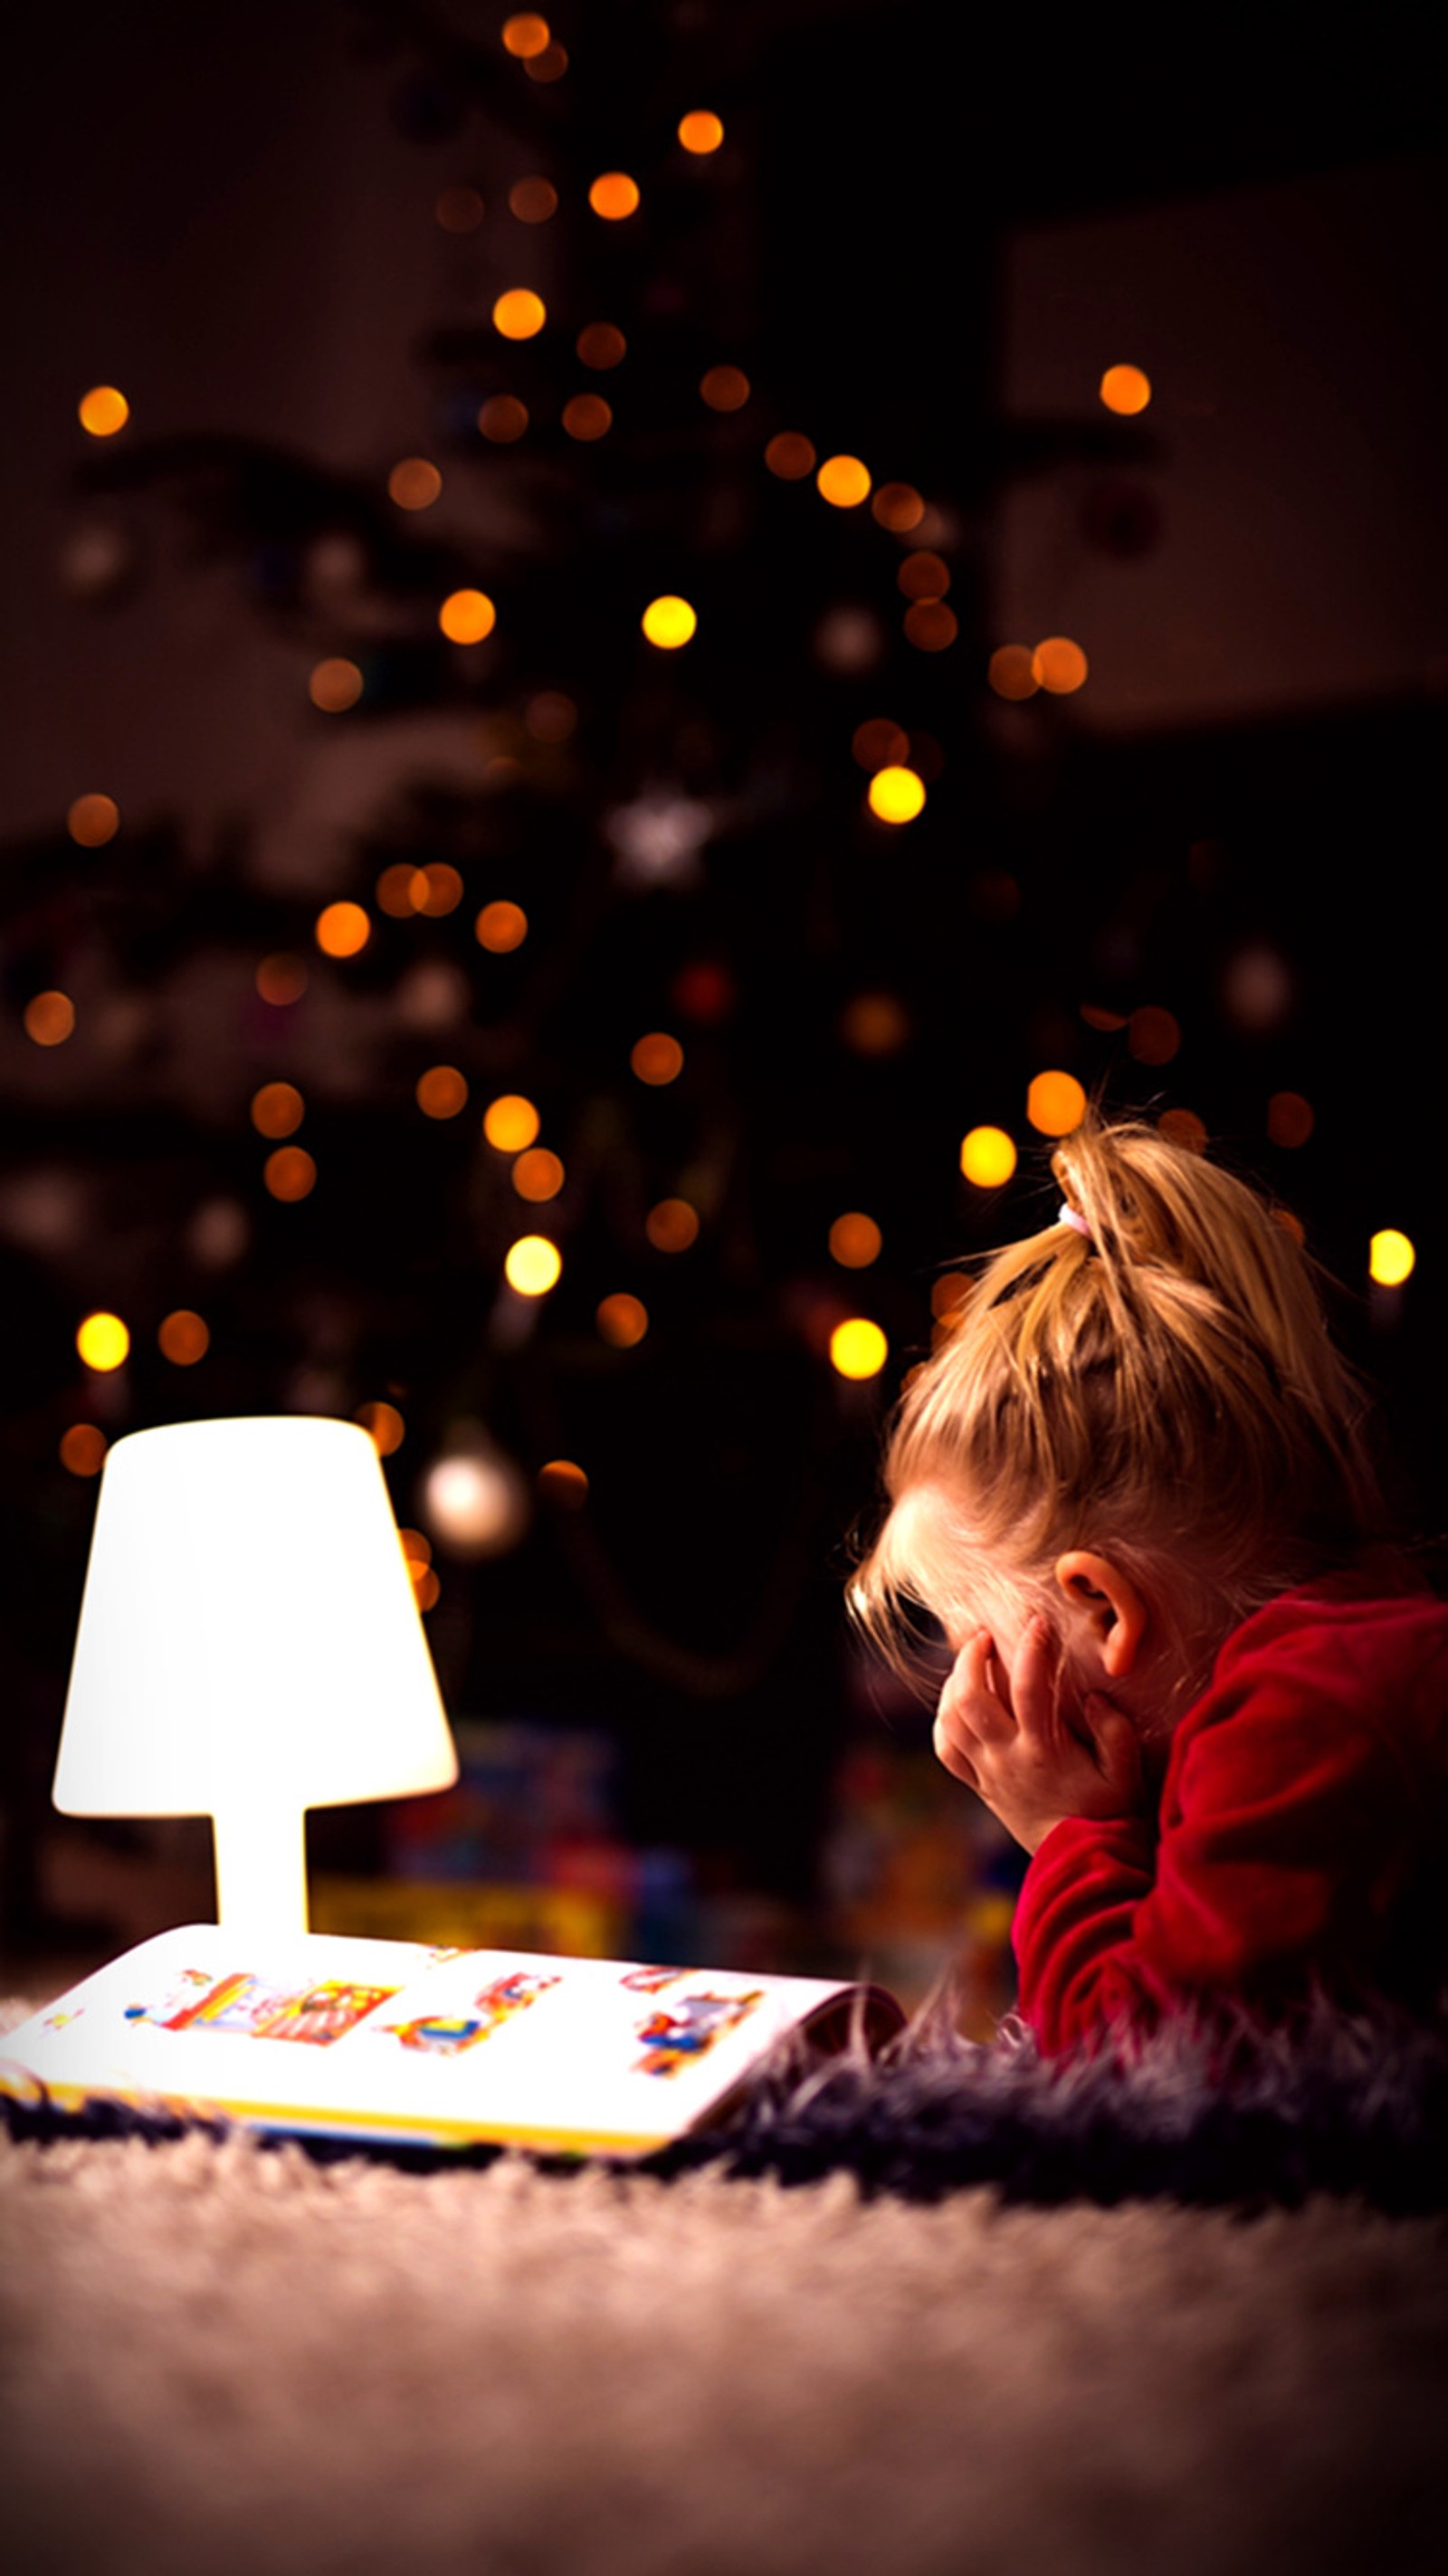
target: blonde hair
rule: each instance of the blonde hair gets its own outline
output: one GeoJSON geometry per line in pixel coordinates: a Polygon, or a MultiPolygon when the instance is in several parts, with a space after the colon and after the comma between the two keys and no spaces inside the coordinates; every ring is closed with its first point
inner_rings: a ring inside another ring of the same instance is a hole
{"type": "Polygon", "coordinates": [[[1145,1125],[1092,1118],[1058,1148],[1051,1162],[1070,1215],[992,1257],[970,1289],[946,1340],[910,1381],[889,1435],[883,1473],[890,1514],[850,1587],[850,1607],[862,1627],[897,1661],[906,1653],[912,1604],[939,1612],[943,1598],[968,1600],[977,1618],[1001,1582],[1056,1623],[1055,1558],[1075,1545],[1111,1550],[1165,1592],[1184,1647],[1212,1643],[1273,1593],[1349,1555],[1381,1527],[1382,1503],[1364,1435],[1365,1399],[1332,1340],[1301,1244],[1244,1183],[1145,1125]],[[927,1494],[944,1507],[947,1564],[921,1565],[915,1499],[927,1494]]]}

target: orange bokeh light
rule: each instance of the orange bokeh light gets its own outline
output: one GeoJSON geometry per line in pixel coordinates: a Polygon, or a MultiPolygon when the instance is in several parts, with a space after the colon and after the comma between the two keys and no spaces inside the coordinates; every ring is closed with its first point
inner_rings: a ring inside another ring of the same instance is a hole
{"type": "Polygon", "coordinates": [[[532,225],[549,220],[556,211],[558,204],[558,192],[551,182],[540,175],[531,175],[516,181],[510,188],[508,194],[509,209],[517,220],[532,225]]]}
{"type": "Polygon", "coordinates": [[[685,150],[695,155],[707,155],[718,149],[724,140],[724,126],[718,115],[709,111],[696,110],[685,113],[677,127],[677,138],[685,150]]]}
{"type": "Polygon", "coordinates": [[[1270,1140],[1283,1149],[1298,1149],[1308,1142],[1315,1129],[1315,1114],[1308,1100],[1302,1095],[1289,1091],[1282,1091],[1273,1095],[1269,1101],[1267,1112],[1267,1130],[1270,1140]]]}
{"type": "Polygon", "coordinates": [[[101,385],[92,388],[83,396],[77,408],[80,423],[87,433],[99,439],[113,436],[123,428],[130,416],[130,406],[124,394],[115,386],[101,385]]]}
{"type": "Polygon", "coordinates": [[[476,188],[462,184],[449,187],[440,192],[435,204],[435,215],[440,228],[454,234],[465,234],[476,230],[483,219],[485,211],[484,200],[476,188]]]}
{"type": "Polygon", "coordinates": [[[769,471],[780,479],[796,481],[805,479],[813,472],[816,464],[816,449],[810,440],[799,433],[781,432],[771,438],[764,449],[764,460],[769,471]]]}
{"type": "Polygon", "coordinates": [[[542,298],[531,289],[519,287],[507,290],[496,299],[492,309],[493,324],[502,337],[516,341],[532,338],[543,330],[547,317],[546,307],[542,298]]]}
{"type": "Polygon", "coordinates": [[[483,1127],[487,1142],[498,1151],[516,1153],[530,1146],[538,1135],[541,1121],[536,1106],[523,1095],[506,1094],[497,1097],[489,1104],[484,1114],[483,1127]]]}
{"type": "Polygon", "coordinates": [[[459,1114],[466,1105],[469,1094],[468,1082],[458,1068],[445,1064],[431,1067],[420,1076],[415,1087],[416,1101],[423,1114],[434,1120],[447,1120],[459,1114]]]}
{"type": "Polygon", "coordinates": [[[90,848],[103,846],[116,836],[120,823],[119,809],[115,800],[107,794],[91,793],[82,795],[73,801],[67,810],[67,829],[72,840],[80,846],[90,848]]]}
{"type": "Polygon", "coordinates": [[[268,1192],[281,1203],[295,1203],[309,1196],[316,1184],[317,1168],[313,1157],[301,1147],[280,1146],[268,1157],[263,1168],[263,1179],[268,1192]]]}
{"type": "Polygon", "coordinates": [[[472,645],[486,638],[497,623],[497,613],[493,601],[481,590],[465,588],[449,594],[439,609],[439,627],[449,640],[462,645],[472,645]]]}
{"type": "Polygon", "coordinates": [[[836,454],[826,459],[817,471],[816,484],[823,498],[833,506],[840,508],[857,508],[868,498],[871,487],[871,476],[863,461],[849,454],[836,454]]]}
{"type": "Polygon", "coordinates": [[[598,394],[583,393],[571,397],[563,408],[561,419],[565,434],[577,441],[588,444],[604,437],[612,427],[613,415],[611,406],[598,394]]]}
{"type": "Polygon", "coordinates": [[[1069,694],[1079,689],[1087,679],[1089,666],[1083,649],[1071,639],[1063,636],[1052,636],[1038,644],[1032,657],[1032,672],[1040,687],[1052,694],[1069,694]]]}
{"type": "Polygon", "coordinates": [[[92,1477],[99,1474],[107,1453],[108,1443],[105,1435],[97,1426],[87,1423],[71,1424],[62,1436],[58,1452],[62,1463],[70,1473],[82,1477],[92,1477]]]}
{"type": "Polygon", "coordinates": [[[582,364],[594,370],[603,371],[617,367],[626,355],[627,345],[624,333],[611,323],[601,322],[585,326],[579,333],[575,345],[576,354],[582,364]]]}
{"type": "Polygon", "coordinates": [[[360,668],[346,657],[328,657],[314,667],[309,677],[308,692],[311,701],[320,711],[332,713],[345,711],[357,703],[363,693],[364,681],[360,668]]]}
{"type": "Polygon", "coordinates": [[[1052,1069],[1038,1074],[1029,1084],[1027,1098],[1027,1118],[1039,1133],[1058,1137],[1072,1132],[1081,1124],[1086,1112],[1086,1095],[1080,1082],[1067,1072],[1052,1069]]]}
{"type": "Polygon", "coordinates": [[[417,511],[431,506],[439,497],[442,489],[442,472],[429,460],[420,456],[401,459],[388,475],[388,492],[395,505],[409,511],[417,511]]]}
{"type": "Polygon", "coordinates": [[[749,379],[742,369],[730,364],[719,364],[709,368],[701,379],[699,389],[703,401],[714,410],[727,413],[738,410],[748,402],[752,389],[749,379]]]}
{"type": "Polygon", "coordinates": [[[918,526],[925,514],[925,503],[919,492],[907,483],[891,482],[878,487],[871,502],[872,512],[878,523],[893,533],[906,534],[918,526]]]}
{"type": "Polygon", "coordinates": [[[211,1337],[209,1328],[199,1313],[188,1309],[177,1309],[168,1314],[158,1328],[158,1344],[163,1356],[172,1364],[179,1367],[192,1367],[203,1358],[210,1347],[211,1337]]]}
{"type": "Polygon", "coordinates": [[[829,1230],[829,1247],[832,1258],[841,1266],[854,1269],[869,1266],[878,1258],[882,1247],[881,1229],[872,1218],[860,1211],[848,1211],[835,1220],[829,1230]]]}
{"type": "Polygon", "coordinates": [[[649,1328],[648,1312],[642,1301],[627,1292],[617,1292],[603,1298],[596,1311],[596,1325],[601,1337],[615,1348],[632,1348],[644,1338],[649,1328]]]}
{"type": "Polygon", "coordinates": [[[911,600],[944,598],[951,585],[950,569],[938,553],[924,549],[913,551],[902,559],[897,572],[897,586],[911,600]]]}
{"type": "Polygon", "coordinates": [[[552,41],[550,25],[542,15],[535,13],[517,13],[506,19],[502,31],[502,44],[514,57],[526,61],[544,53],[552,41]]]}
{"type": "Polygon", "coordinates": [[[261,999],[275,1007],[287,1007],[298,1001],[306,991],[308,979],[306,963],[300,957],[286,952],[277,952],[264,957],[257,966],[255,980],[257,992],[261,999]]]}
{"type": "Polygon", "coordinates": [[[261,1086],[253,1096],[250,1106],[251,1122],[260,1134],[274,1140],[292,1135],[303,1121],[305,1110],[303,1095],[297,1087],[286,1081],[274,1081],[261,1086]]]}
{"type": "Polygon", "coordinates": [[[665,1198],[650,1208],[645,1220],[645,1231],[651,1244],[660,1251],[672,1254],[683,1252],[692,1246],[699,1233],[699,1217],[692,1205],[682,1198],[665,1198]]]}
{"type": "Polygon", "coordinates": [[[476,917],[475,935],[479,944],[492,953],[505,954],[517,949],[527,936],[528,924],[526,913],[517,903],[499,899],[485,905],[476,917]]]}
{"type": "Polygon", "coordinates": [[[64,1043],[74,1031],[76,1020],[75,1007],[69,996],[57,989],[48,989],[32,997],[24,1009],[23,1022],[26,1033],[36,1045],[48,1048],[64,1043]]]}
{"type": "Polygon", "coordinates": [[[388,1401],[371,1401],[357,1408],[354,1418],[372,1439],[380,1456],[388,1456],[395,1452],[406,1436],[405,1420],[398,1408],[388,1401]]]}
{"type": "Polygon", "coordinates": [[[561,1159],[549,1149],[534,1146],[521,1153],[514,1165],[511,1177],[514,1189],[520,1197],[532,1203],[541,1203],[556,1197],[564,1186],[565,1172],[561,1159]]]}
{"type": "Polygon", "coordinates": [[[1145,410],[1152,397],[1151,381],[1143,370],[1131,364],[1116,364],[1106,369],[1100,381],[1099,390],[1100,399],[1107,408],[1120,415],[1133,415],[1145,410]]]}
{"type": "Polygon", "coordinates": [[[494,443],[512,443],[523,436],[529,425],[529,412],[522,401],[510,395],[500,394],[489,397],[481,404],[477,417],[477,426],[482,435],[494,443]]]}
{"type": "Polygon", "coordinates": [[[1040,684],[1034,669],[1034,657],[1029,648],[1009,643],[998,648],[991,654],[987,670],[989,685],[998,696],[1010,701],[1024,701],[1037,693],[1040,684]]]}
{"type": "Polygon", "coordinates": [[[853,757],[860,766],[871,773],[890,765],[902,765],[908,761],[910,746],[908,734],[890,718],[867,719],[855,728],[851,744],[853,757]]]}
{"type": "Polygon", "coordinates": [[[667,1085],[677,1078],[683,1067],[684,1057],[682,1046],[676,1038],[666,1032],[652,1032],[638,1038],[631,1051],[630,1061],[633,1072],[642,1083],[656,1087],[667,1085]]]}
{"type": "Polygon", "coordinates": [[[904,614],[903,627],[907,639],[916,649],[933,652],[947,649],[957,639],[958,621],[955,614],[944,601],[934,599],[914,601],[904,614]]]}
{"type": "Polygon", "coordinates": [[[358,954],[366,947],[371,935],[371,921],[363,906],[353,901],[343,900],[328,905],[317,918],[314,934],[322,953],[334,958],[345,958],[358,954]]]}
{"type": "Polygon", "coordinates": [[[640,203],[640,193],[637,183],[628,173],[611,171],[599,175],[591,184],[587,200],[594,213],[605,221],[624,221],[636,211],[640,203]]]}

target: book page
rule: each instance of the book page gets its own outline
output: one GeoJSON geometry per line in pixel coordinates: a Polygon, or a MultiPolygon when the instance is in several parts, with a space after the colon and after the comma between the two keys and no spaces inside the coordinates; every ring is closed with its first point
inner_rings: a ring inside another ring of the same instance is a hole
{"type": "Polygon", "coordinates": [[[683,2133],[748,2075],[783,2037],[851,1989],[825,1981],[508,1952],[431,1950],[419,1944],[296,1935],[274,1946],[205,1924],[159,1935],[117,1960],[0,2041],[0,2088],[23,2099],[37,2081],[66,2110],[95,2095],[230,2115],[267,2128],[441,2145],[493,2140],[574,2151],[637,2154],[683,2133]]]}

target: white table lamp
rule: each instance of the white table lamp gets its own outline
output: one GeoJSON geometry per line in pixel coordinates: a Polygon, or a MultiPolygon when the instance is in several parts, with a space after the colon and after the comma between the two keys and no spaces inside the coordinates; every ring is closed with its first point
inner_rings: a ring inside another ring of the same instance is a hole
{"type": "Polygon", "coordinates": [[[116,1442],[105,1461],[53,1791],[55,1806],[67,1815],[211,1815],[221,1922],[283,1933],[307,1928],[304,1809],[435,1791],[457,1779],[457,1760],[375,1446],[360,1427],[326,1418],[266,1417],[194,1422],[143,1431],[116,1442]]]}

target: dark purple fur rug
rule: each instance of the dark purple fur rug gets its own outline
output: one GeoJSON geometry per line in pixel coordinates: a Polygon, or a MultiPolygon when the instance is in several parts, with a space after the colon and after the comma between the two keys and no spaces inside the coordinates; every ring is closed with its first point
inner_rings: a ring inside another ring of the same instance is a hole
{"type": "MultiPolygon", "coordinates": [[[[925,2008],[880,2057],[858,2045],[830,2058],[783,2057],[722,2123],[647,2160],[642,2169],[665,2178],[712,2164],[727,2174],[805,2184],[840,2170],[853,2173],[864,2193],[931,2202],[963,2188],[990,2184],[1009,2202],[1038,2206],[1162,2199],[1199,2207],[1296,2208],[1316,2193],[1352,2198],[1387,2215],[1416,2216],[1448,2210],[1448,2035],[1384,2014],[1351,2015],[1319,2005],[1291,2035],[1237,2033],[1229,2044],[1177,2024],[1123,2051],[1063,2062],[1042,2060],[1023,2025],[1009,2020],[988,2046],[959,2037],[945,1996],[925,2008]]],[[[96,2102],[80,2119],[6,2105],[7,2124],[14,2137],[176,2138],[188,2125],[96,2102]]],[[[389,2160],[417,2171],[491,2161],[489,2149],[461,2157],[399,2150],[389,2160]]],[[[361,2153],[355,2145],[308,2143],[308,2154],[329,2161],[361,2153]]]]}

